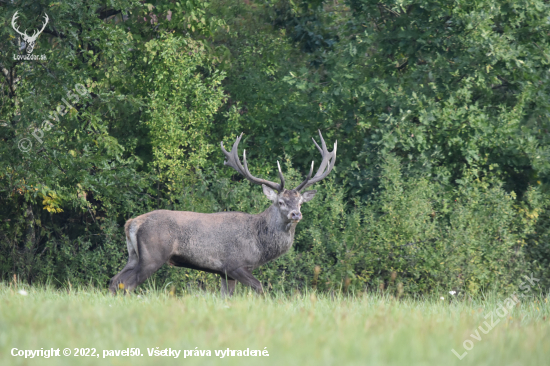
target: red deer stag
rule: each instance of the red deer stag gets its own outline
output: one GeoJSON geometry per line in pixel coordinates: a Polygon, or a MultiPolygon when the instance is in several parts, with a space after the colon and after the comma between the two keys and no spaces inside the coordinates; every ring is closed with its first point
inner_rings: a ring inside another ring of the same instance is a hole
{"type": "Polygon", "coordinates": [[[278,161],[279,184],[255,177],[249,172],[245,150],[243,154],[244,167],[238,156],[238,147],[242,134],[237,139],[230,152],[226,152],[222,141],[221,148],[227,159],[224,164],[233,168],[253,183],[262,185],[264,194],[274,203],[263,212],[255,215],[239,212],[224,212],[207,214],[181,211],[156,210],[128,220],[125,225],[126,241],[129,254],[128,262],[121,272],[112,278],[109,289],[114,294],[120,288],[131,291],[141,284],[165,263],[217,274],[222,277],[221,296],[232,295],[237,281],[250,286],[259,293],[263,292],[261,283],[252,274],[253,270],[287,252],[292,245],[297,223],[303,218],[300,209],[302,204],[311,200],[316,194],[315,190],[300,192],[325,178],[335,166],[337,145],[335,141],[333,151],[329,152],[320,131],[321,147],[312,139],[322,156],[322,161],[315,176],[311,177],[314,166],[314,161],[305,180],[293,190],[285,189],[285,181],[278,161]]]}

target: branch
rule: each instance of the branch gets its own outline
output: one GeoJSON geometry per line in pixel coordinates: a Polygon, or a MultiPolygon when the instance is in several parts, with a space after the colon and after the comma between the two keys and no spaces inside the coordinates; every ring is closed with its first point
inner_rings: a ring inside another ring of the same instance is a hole
{"type": "Polygon", "coordinates": [[[47,30],[45,29],[42,33],[51,35],[56,37],[63,38],[67,38],[67,36],[55,30],[47,30]]]}
{"type": "Polygon", "coordinates": [[[105,19],[110,17],[114,15],[120,14],[123,12],[120,10],[108,9],[110,10],[106,10],[100,11],[98,13],[99,17],[101,20],[105,20],[105,19]]]}
{"type": "Polygon", "coordinates": [[[402,64],[397,66],[397,70],[401,71],[403,69],[408,65],[409,59],[408,59],[402,64]]]}

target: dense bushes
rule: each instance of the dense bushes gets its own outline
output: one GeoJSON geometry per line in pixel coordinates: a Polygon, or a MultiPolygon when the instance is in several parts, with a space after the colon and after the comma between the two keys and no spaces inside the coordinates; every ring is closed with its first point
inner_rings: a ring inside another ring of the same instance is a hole
{"type": "MultiPolygon", "coordinates": [[[[270,288],[365,289],[417,293],[456,289],[472,293],[491,288],[503,291],[514,287],[523,273],[534,272],[549,285],[548,128],[548,5],[540,1],[522,6],[510,1],[424,1],[420,3],[357,1],[346,3],[314,1],[241,2],[233,1],[171,3],[122,0],[106,9],[99,1],[48,4],[40,1],[18,1],[2,4],[0,62],[3,74],[0,111],[0,275],[3,280],[17,274],[27,282],[92,282],[102,286],[125,264],[127,252],[121,228],[126,219],[159,208],[205,212],[232,210],[259,213],[269,205],[260,190],[224,166],[218,142],[232,143],[237,133],[246,132],[243,140],[254,175],[275,179],[275,160],[283,161],[290,186],[299,182],[311,159],[319,160],[310,139],[320,128],[328,142],[338,140],[338,162],[329,179],[319,185],[317,198],[305,205],[293,248],[287,255],[258,269],[256,275],[270,288]],[[33,51],[47,55],[46,62],[16,61],[10,55],[24,51],[11,26],[11,14],[25,8],[24,28],[29,27],[46,11],[52,20],[33,51]],[[90,92],[75,101],[69,114],[59,114],[58,104],[80,83],[90,92]],[[36,146],[24,153],[17,144],[29,137],[36,146]],[[45,134],[39,143],[32,135],[38,130],[45,134]],[[68,20],[77,13],[80,29],[68,20]]],[[[163,267],[154,278],[155,282],[216,283],[216,277],[195,271],[163,267]]]]}
{"type": "Polygon", "coordinates": [[[473,176],[455,191],[445,192],[445,187],[436,181],[423,178],[401,176],[398,160],[389,156],[382,168],[381,188],[365,202],[352,207],[345,207],[343,192],[331,182],[324,185],[316,199],[304,210],[306,219],[298,232],[294,252],[277,262],[261,270],[263,280],[275,282],[281,275],[280,271],[285,269],[287,281],[293,285],[311,285],[316,264],[321,267],[317,287],[321,289],[347,287],[358,289],[388,288],[402,282],[405,291],[417,293],[443,289],[461,289],[472,293],[489,288],[504,289],[520,281],[520,274],[532,268],[524,253],[525,239],[535,232],[536,212],[544,208],[537,190],[530,190],[525,201],[517,202],[513,194],[506,193],[499,183],[481,181],[473,176]]]}
{"type": "MultiPolygon", "coordinates": [[[[278,289],[300,288],[314,286],[320,290],[345,288],[349,290],[382,289],[395,292],[400,282],[405,292],[424,293],[439,290],[461,289],[473,293],[483,289],[505,289],[514,287],[526,271],[535,269],[525,250],[529,240],[533,240],[537,213],[544,209],[544,203],[536,189],[530,189],[523,201],[518,202],[515,195],[504,191],[500,183],[482,181],[473,176],[454,191],[447,192],[441,183],[424,178],[404,177],[397,157],[389,156],[381,168],[381,187],[365,202],[346,203],[345,191],[331,179],[319,187],[319,194],[303,208],[304,220],[299,224],[293,249],[280,259],[258,269],[256,275],[268,287],[278,289]],[[316,265],[321,269],[317,277],[314,272],[316,265]]],[[[126,249],[121,230],[111,218],[102,223],[100,245],[94,245],[95,240],[82,237],[71,240],[66,236],[46,240],[43,251],[32,265],[33,278],[38,281],[54,278],[73,282],[91,282],[102,285],[126,262],[126,249]]],[[[234,210],[258,213],[269,205],[258,187],[245,182],[233,182],[212,176],[212,185],[205,191],[202,184],[185,192],[186,199],[176,203],[162,202],[160,207],[207,212],[234,210]]],[[[158,285],[169,281],[181,285],[196,284],[196,280],[213,285],[219,281],[217,277],[191,270],[165,267],[153,279],[158,285]]],[[[291,185],[299,180],[297,172],[291,169],[287,174],[291,185]]],[[[153,209],[144,205],[142,213],[153,209]]]]}

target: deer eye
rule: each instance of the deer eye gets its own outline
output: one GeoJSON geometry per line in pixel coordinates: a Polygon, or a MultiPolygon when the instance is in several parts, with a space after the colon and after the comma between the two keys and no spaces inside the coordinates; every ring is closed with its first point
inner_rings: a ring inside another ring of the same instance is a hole
{"type": "Polygon", "coordinates": [[[279,205],[282,206],[284,205],[284,202],[283,201],[279,201],[279,205]]]}

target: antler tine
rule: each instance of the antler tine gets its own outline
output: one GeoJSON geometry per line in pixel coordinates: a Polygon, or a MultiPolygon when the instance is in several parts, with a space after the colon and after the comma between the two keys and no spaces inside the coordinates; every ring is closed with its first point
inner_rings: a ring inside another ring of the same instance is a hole
{"type": "Polygon", "coordinates": [[[337,142],[334,143],[334,147],[332,152],[328,151],[325,141],[322,136],[322,135],[319,129],[319,135],[321,140],[321,144],[322,148],[318,145],[314,138],[313,140],[315,145],[321,154],[322,156],[322,161],[314,177],[309,180],[309,174],[305,181],[300,184],[300,185],[295,189],[299,191],[308,187],[318,182],[326,177],[332,170],[335,164],[337,147],[337,142]]]}
{"type": "Polygon", "coordinates": [[[284,178],[282,180],[283,184],[279,184],[266,180],[255,177],[249,172],[246,156],[246,150],[243,150],[243,154],[244,170],[240,162],[237,150],[235,150],[235,155],[238,163],[241,167],[242,173],[245,177],[253,183],[258,184],[263,184],[267,186],[280,192],[283,192],[284,178]]]}
{"type": "Polygon", "coordinates": [[[223,141],[220,142],[222,151],[228,160],[224,161],[224,165],[228,165],[232,167],[240,172],[238,167],[234,162],[233,153],[235,149],[235,148],[239,141],[242,136],[242,133],[236,140],[231,150],[231,152],[228,152],[224,147],[223,141]]]}
{"type": "Polygon", "coordinates": [[[29,38],[35,41],[38,36],[42,33],[45,28],[47,24],[49,19],[46,13],[45,16],[45,21],[41,30],[34,30],[33,35],[29,38]]]}
{"type": "Polygon", "coordinates": [[[295,190],[299,192],[300,190],[304,188],[304,187],[308,182],[311,177],[313,171],[314,165],[314,161],[312,161],[311,166],[309,173],[306,178],[295,190]]]}
{"type": "Polygon", "coordinates": [[[279,172],[281,179],[281,184],[277,184],[273,182],[255,177],[249,172],[246,157],[246,151],[243,152],[243,158],[244,166],[242,165],[238,156],[238,146],[243,135],[243,132],[236,140],[232,148],[230,153],[226,151],[223,145],[223,140],[221,143],[221,147],[222,151],[226,157],[228,161],[224,161],[224,165],[228,165],[244,176],[253,183],[258,184],[263,184],[267,186],[280,192],[284,189],[284,179],[281,172],[279,166],[279,172]]]}
{"type": "Polygon", "coordinates": [[[38,34],[42,33],[46,26],[49,20],[49,16],[48,18],[47,14],[44,15],[45,21],[41,30],[37,32],[39,33],[38,34]]]}
{"type": "Polygon", "coordinates": [[[322,148],[318,145],[314,138],[312,138],[313,141],[323,158],[321,163],[314,177],[315,178],[319,176],[324,171],[326,167],[329,162],[329,159],[325,158],[326,157],[331,158],[330,154],[331,155],[328,151],[325,141],[322,136],[320,130],[318,130],[321,141],[322,148]]]}
{"type": "Polygon", "coordinates": [[[238,155],[237,157],[235,153],[237,151],[239,143],[241,139],[243,134],[241,132],[241,135],[237,138],[232,147],[231,152],[227,152],[224,147],[223,142],[222,140],[221,145],[221,147],[222,151],[228,160],[224,161],[224,165],[228,165],[236,170],[240,173],[244,175],[243,170],[241,165],[237,163],[238,159],[238,155]]]}
{"type": "Polygon", "coordinates": [[[283,192],[285,183],[283,174],[280,166],[279,161],[277,161],[278,171],[281,183],[280,184],[280,188],[283,192]]]}
{"type": "Polygon", "coordinates": [[[22,36],[27,37],[28,37],[25,30],[25,33],[21,33],[19,30],[19,27],[16,26],[15,21],[19,18],[18,13],[18,11],[16,11],[13,16],[12,19],[12,26],[14,30],[22,36]]]}

